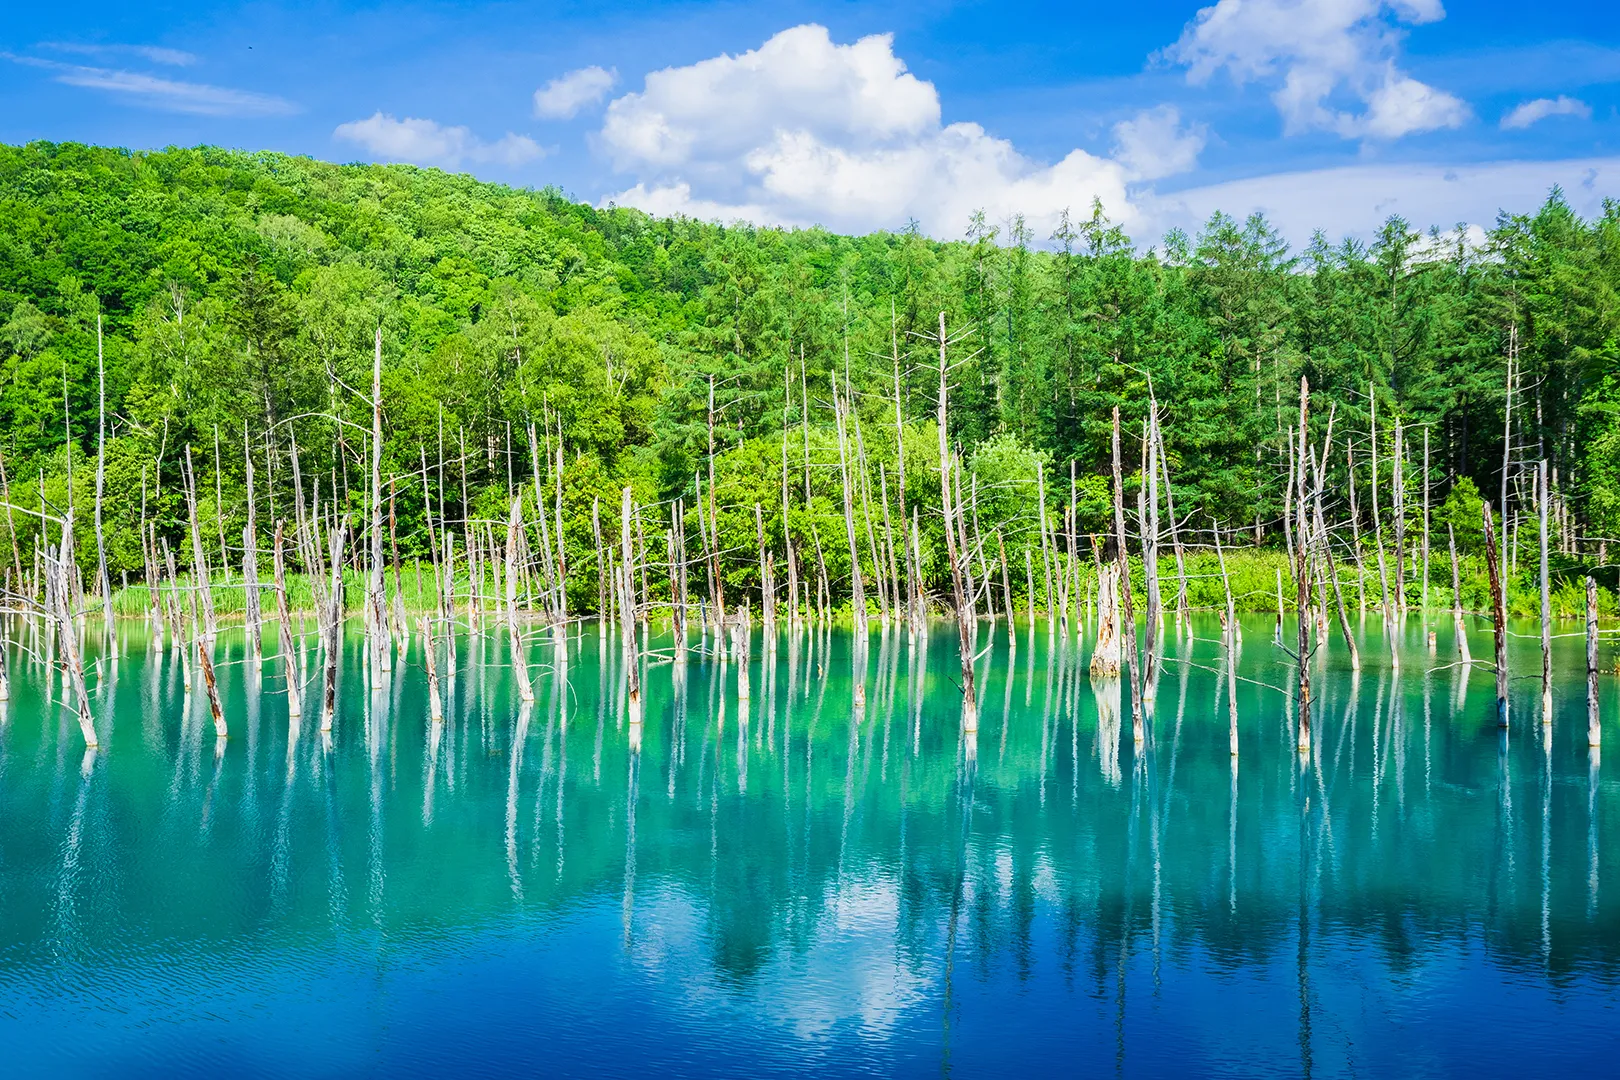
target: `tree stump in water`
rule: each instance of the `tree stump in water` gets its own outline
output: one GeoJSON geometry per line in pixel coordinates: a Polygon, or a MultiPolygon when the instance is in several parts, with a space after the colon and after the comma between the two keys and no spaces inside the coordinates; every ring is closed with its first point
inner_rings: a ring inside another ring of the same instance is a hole
{"type": "Polygon", "coordinates": [[[1095,645],[1090,664],[1090,674],[1097,678],[1117,677],[1120,673],[1121,656],[1119,603],[1120,573],[1117,563],[1107,563],[1101,568],[1098,592],[1098,628],[1095,645]]]}

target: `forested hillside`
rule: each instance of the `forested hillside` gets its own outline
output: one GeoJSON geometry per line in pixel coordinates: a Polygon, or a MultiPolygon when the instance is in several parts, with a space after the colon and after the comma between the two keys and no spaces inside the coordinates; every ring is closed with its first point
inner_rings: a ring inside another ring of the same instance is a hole
{"type": "Polygon", "coordinates": [[[1404,508],[1415,537],[1426,485],[1440,524],[1454,519],[1461,543],[1478,545],[1478,494],[1498,501],[1508,438],[1510,513],[1530,512],[1532,463],[1549,461],[1557,546],[1590,554],[1620,530],[1620,203],[1583,222],[1554,191],[1541,209],[1498,219],[1483,249],[1391,219],[1371,245],[1322,236],[1294,251],[1261,219],[1212,218],[1196,236],[1173,234],[1143,251],[1094,209],[1080,206],[1056,236],[1034,236],[1019,222],[965,221],[963,239],[942,244],[911,231],[857,237],[667,220],[405,166],[332,165],[305,159],[204,149],[137,153],[73,145],[0,146],[0,438],[9,489],[4,564],[31,566],[41,498],[53,514],[73,505],[81,550],[91,552],[100,390],[105,374],[107,543],[111,579],[142,576],[141,518],[186,553],[181,467],[190,448],[210,559],[237,563],[246,507],[244,445],[254,461],[259,522],[292,516],[294,442],[303,485],[364,515],[373,335],[382,328],[385,485],[394,493],[398,544],[407,556],[428,551],[423,499],[448,523],[504,518],[507,492],[550,485],[560,438],[568,547],[584,570],[568,586],[577,606],[593,606],[591,502],[612,519],[625,483],[645,506],[707,487],[712,465],[727,579],[757,582],[756,503],[770,544],[788,527],[802,551],[824,543],[831,573],[848,564],[831,394],[847,378],[856,404],[864,499],[898,510],[895,401],[906,426],[906,507],[921,507],[923,565],[936,583],[944,562],[927,538],[940,497],[935,429],[939,312],[953,341],[949,430],[981,486],[977,508],[987,530],[1002,526],[1013,566],[1037,539],[1035,460],[1044,461],[1052,519],[1073,501],[1079,535],[1109,529],[1110,410],[1122,409],[1130,474],[1151,392],[1160,404],[1176,516],[1191,539],[1217,522],[1237,542],[1281,543],[1288,425],[1297,421],[1299,378],[1309,378],[1314,441],[1333,423],[1329,519],[1348,523],[1352,487],[1360,528],[1391,527],[1394,425],[1402,425],[1404,508]],[[1369,465],[1382,458],[1376,505],[1369,465]]]}

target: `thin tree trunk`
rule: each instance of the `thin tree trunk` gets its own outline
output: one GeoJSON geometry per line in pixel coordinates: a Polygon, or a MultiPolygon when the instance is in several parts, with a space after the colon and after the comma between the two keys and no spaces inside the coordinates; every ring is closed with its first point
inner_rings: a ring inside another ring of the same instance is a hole
{"type": "Polygon", "coordinates": [[[1472,663],[1463,615],[1459,568],[1453,527],[1449,522],[1447,526],[1452,576],[1453,596],[1452,613],[1457,652],[1462,664],[1472,663]]]}
{"type": "Polygon", "coordinates": [[[1543,459],[1539,464],[1538,478],[1539,531],[1540,634],[1542,661],[1541,680],[1542,696],[1542,724],[1552,724],[1551,634],[1548,510],[1549,498],[1547,461],[1543,459]]]}
{"type": "Polygon", "coordinates": [[[64,680],[71,692],[83,738],[88,749],[97,748],[98,740],[84,678],[84,672],[73,616],[69,604],[68,561],[60,553],[71,551],[71,531],[72,515],[70,510],[64,522],[62,543],[54,560],[48,551],[46,557],[46,567],[55,585],[46,592],[55,618],[60,659],[64,672],[64,680]]]}
{"type": "Polygon", "coordinates": [[[228,737],[228,731],[217,686],[214,666],[211,655],[211,643],[205,640],[198,643],[198,656],[211,715],[217,738],[222,740],[228,737]]]}
{"type": "Polygon", "coordinates": [[[1594,579],[1588,575],[1585,579],[1586,651],[1586,674],[1589,747],[1600,747],[1601,739],[1598,678],[1598,621],[1597,588],[1594,579]]]}
{"type": "Polygon", "coordinates": [[[1298,702],[1299,706],[1297,749],[1302,753],[1309,752],[1311,736],[1311,694],[1310,671],[1311,629],[1308,614],[1310,607],[1310,556],[1307,523],[1305,464],[1308,447],[1307,423],[1309,400],[1308,380],[1302,375],[1300,382],[1300,394],[1298,440],[1295,455],[1297,463],[1297,533],[1298,546],[1295,568],[1298,624],[1297,637],[1298,702]]]}
{"type": "Polygon", "coordinates": [[[760,503],[755,502],[755,510],[757,538],[760,550],[760,565],[762,616],[765,650],[767,654],[774,651],[774,644],[776,623],[773,560],[767,546],[763,525],[763,511],[760,503]]]}
{"type": "Polygon", "coordinates": [[[865,592],[853,511],[853,503],[845,418],[836,373],[831,378],[841,477],[842,503],[851,563],[851,601],[857,648],[868,634],[865,592]]]}
{"type": "Polygon", "coordinates": [[[434,724],[442,724],[443,718],[439,678],[436,659],[436,648],[432,628],[432,616],[424,614],[421,619],[421,629],[424,651],[424,662],[428,685],[430,721],[434,724]]]}
{"type": "Polygon", "coordinates": [[[1038,507],[1041,545],[1045,583],[1045,608],[1047,617],[1049,634],[1055,632],[1055,615],[1053,607],[1052,568],[1052,558],[1049,543],[1043,466],[1037,458],[1037,473],[1038,507]]]}
{"type": "Polygon", "coordinates": [[[98,310],[97,319],[98,429],[98,438],[94,518],[98,564],[98,590],[105,609],[105,614],[110,615],[111,593],[110,580],[108,572],[103,526],[103,498],[105,481],[106,430],[105,383],[105,369],[103,349],[102,316],[98,310]]]}
{"type": "Polygon", "coordinates": [[[1422,484],[1422,568],[1421,603],[1426,619],[1429,605],[1430,548],[1431,519],[1430,508],[1430,460],[1429,429],[1424,427],[1423,479],[1422,484]]]}
{"type": "Polygon", "coordinates": [[[979,729],[974,673],[974,652],[972,618],[965,590],[958,548],[951,489],[952,456],[949,449],[948,434],[948,381],[946,316],[942,310],[939,316],[939,384],[937,420],[942,500],[947,556],[952,582],[954,610],[958,630],[962,701],[962,730],[973,734],[979,729]]]}
{"type": "Polygon", "coordinates": [[[246,521],[243,532],[244,618],[248,655],[256,662],[260,659],[262,651],[262,619],[258,580],[255,495],[254,497],[254,474],[250,444],[244,423],[244,457],[246,492],[246,521]]]}
{"type": "Polygon", "coordinates": [[[799,575],[789,520],[790,498],[788,461],[789,455],[789,418],[791,402],[791,378],[790,365],[784,365],[784,407],[783,414],[781,486],[782,492],[781,512],[788,580],[788,623],[790,631],[800,624],[799,601],[799,575]]]}
{"type": "Polygon", "coordinates": [[[676,499],[671,508],[671,582],[674,618],[674,662],[678,667],[686,664],[688,625],[687,594],[686,539],[684,523],[684,506],[682,500],[676,499]]]}
{"type": "Polygon", "coordinates": [[[1499,566],[1491,504],[1487,499],[1482,507],[1486,562],[1491,596],[1493,625],[1495,633],[1495,666],[1498,722],[1500,727],[1506,728],[1509,722],[1508,703],[1508,684],[1505,600],[1499,566]]]}
{"type": "Polygon", "coordinates": [[[627,689],[627,713],[630,724],[641,724],[641,686],[634,628],[634,601],[632,591],[634,560],[631,531],[632,489],[625,485],[622,495],[621,528],[623,598],[620,615],[627,689]]]}
{"type": "Polygon", "coordinates": [[[513,670],[520,699],[524,702],[532,702],[535,698],[527,665],[526,650],[518,626],[516,610],[517,606],[518,544],[522,526],[521,497],[514,497],[509,517],[505,549],[505,612],[513,670]]]}
{"type": "Polygon", "coordinates": [[[1183,624],[1190,617],[1185,555],[1175,511],[1162,430],[1155,409],[1153,416],[1153,428],[1157,449],[1157,456],[1164,485],[1166,508],[1178,578],[1178,590],[1176,600],[1176,617],[1178,624],[1183,624]]]}
{"type": "Polygon", "coordinates": [[[1397,421],[1394,428],[1394,434],[1391,475],[1392,491],[1392,507],[1395,549],[1394,568],[1394,593],[1397,612],[1404,615],[1407,605],[1404,574],[1406,553],[1405,543],[1406,529],[1404,474],[1405,448],[1402,425],[1397,421]]]}
{"type": "Polygon", "coordinates": [[[897,323],[891,299],[891,339],[895,395],[895,425],[896,429],[898,518],[900,523],[900,544],[905,553],[908,622],[913,641],[920,627],[922,617],[919,582],[912,558],[906,501],[905,445],[904,441],[900,362],[898,346],[897,323]]]}
{"type": "Polygon", "coordinates": [[[277,521],[273,542],[273,570],[280,638],[281,667],[287,695],[289,716],[294,723],[302,712],[302,685],[298,670],[295,666],[295,648],[285,572],[284,537],[284,522],[277,521]]]}
{"type": "Polygon", "coordinates": [[[997,529],[995,533],[998,545],[998,552],[1003,589],[1004,604],[1008,626],[1009,642],[1015,641],[1015,612],[1010,584],[1010,576],[1004,541],[1001,530],[997,529]]]}
{"type": "Polygon", "coordinates": [[[204,635],[211,643],[216,633],[216,628],[213,603],[209,581],[209,572],[202,545],[197,506],[195,473],[191,461],[191,452],[189,444],[186,449],[185,462],[186,489],[194,563],[193,586],[201,608],[204,635]]]}
{"type": "Polygon", "coordinates": [[[346,516],[333,529],[331,535],[331,583],[328,591],[329,611],[326,621],[326,646],[323,713],[321,727],[322,732],[331,732],[334,720],[337,670],[342,631],[344,592],[342,578],[344,559],[344,547],[348,525],[346,516]]]}
{"type": "Polygon", "coordinates": [[[1371,403],[1371,458],[1371,510],[1374,528],[1375,547],[1382,599],[1381,604],[1384,631],[1389,648],[1392,668],[1399,668],[1399,655],[1396,643],[1388,571],[1382,539],[1383,535],[1378,503],[1378,452],[1376,430],[1376,400],[1374,387],[1369,386],[1369,396],[1371,403]]]}
{"type": "Polygon", "coordinates": [[[881,461],[879,465],[880,483],[880,498],[882,506],[885,547],[887,558],[887,576],[893,595],[893,610],[891,614],[897,625],[902,621],[902,615],[909,617],[909,601],[904,597],[896,553],[895,540],[890,511],[885,468],[881,461]]]}
{"type": "Polygon", "coordinates": [[[1119,411],[1116,405],[1113,412],[1112,458],[1114,485],[1114,512],[1117,549],[1116,554],[1120,575],[1120,619],[1124,651],[1130,682],[1133,729],[1133,740],[1141,744],[1145,739],[1142,709],[1142,688],[1136,639],[1128,557],[1128,548],[1123,499],[1123,479],[1120,455],[1120,434],[1119,411]]]}
{"type": "Polygon", "coordinates": [[[1150,419],[1144,424],[1142,473],[1143,483],[1139,489],[1139,509],[1138,518],[1143,554],[1145,591],[1146,595],[1144,696],[1148,699],[1155,699],[1159,670],[1159,635],[1162,622],[1162,599],[1158,576],[1158,504],[1156,451],[1151,414],[1156,411],[1156,404],[1150,400],[1150,419]]]}

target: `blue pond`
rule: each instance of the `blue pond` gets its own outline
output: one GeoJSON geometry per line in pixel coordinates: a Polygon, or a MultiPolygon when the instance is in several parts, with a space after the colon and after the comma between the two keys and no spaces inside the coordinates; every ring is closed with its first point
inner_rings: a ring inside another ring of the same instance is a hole
{"type": "MultiPolygon", "coordinates": [[[[520,707],[504,634],[463,634],[440,725],[430,723],[419,639],[371,691],[360,638],[347,640],[332,731],[320,731],[318,658],[301,724],[290,724],[280,659],[247,662],[239,631],[222,635],[217,654],[229,739],[216,742],[205,697],[184,691],[181,658],[135,623],[87,633],[101,749],[89,754],[25,623],[11,625],[13,697],[0,716],[0,1071],[8,1076],[705,1075],[993,1075],[1038,1071],[1124,1076],[1606,1075],[1620,1046],[1620,768],[1588,752],[1581,639],[1558,640],[1554,713],[1544,725],[1536,679],[1515,680],[1510,732],[1496,728],[1491,675],[1454,668],[1448,618],[1433,656],[1413,615],[1393,669],[1376,618],[1363,626],[1363,670],[1353,675],[1336,639],[1317,663],[1311,754],[1296,753],[1289,667],[1264,620],[1247,621],[1238,672],[1239,756],[1229,754],[1224,654],[1212,619],[1166,630],[1166,663],[1138,746],[1119,684],[1089,678],[1090,632],[1051,636],[1045,623],[981,631],[981,730],[960,732],[955,631],[941,623],[923,642],[874,631],[865,664],[866,708],[853,707],[852,638],[835,628],[754,640],[749,700],[737,699],[737,666],[694,649],[683,670],[654,656],[644,672],[644,725],[628,726],[617,639],[586,623],[570,641],[565,664],[539,635],[529,657],[537,701],[520,707]]],[[[1517,671],[1540,672],[1534,642],[1514,642],[1517,671]]],[[[1604,715],[1620,717],[1615,681],[1603,678],[1604,715]]],[[[654,622],[649,646],[667,651],[670,627],[654,622]]]]}

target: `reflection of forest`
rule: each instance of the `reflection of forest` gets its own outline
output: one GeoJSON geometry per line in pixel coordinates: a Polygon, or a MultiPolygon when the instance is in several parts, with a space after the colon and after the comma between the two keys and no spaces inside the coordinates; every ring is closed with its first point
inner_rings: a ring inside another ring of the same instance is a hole
{"type": "MultiPolygon", "coordinates": [[[[1229,757],[1218,643],[1171,635],[1145,749],[1120,736],[1118,706],[1100,708],[1083,647],[1049,645],[1044,626],[1007,656],[1004,632],[983,661],[981,730],[969,748],[955,729],[954,640],[938,633],[914,654],[901,636],[873,643],[864,722],[852,718],[847,638],[838,633],[784,641],[773,665],[756,671],[747,716],[739,715],[734,671],[696,655],[685,671],[654,664],[645,679],[646,723],[637,754],[624,727],[612,643],[582,636],[561,693],[551,672],[536,671],[538,702],[519,714],[496,637],[464,642],[441,733],[430,728],[416,652],[378,695],[364,692],[358,638],[344,659],[346,692],[330,751],[308,721],[291,746],[275,665],[221,664],[234,735],[218,757],[204,704],[183,698],[175,658],[147,652],[137,634],[106,684],[113,735],[101,754],[83,759],[72,722],[41,701],[42,673],[26,657],[14,662],[16,693],[0,738],[1,955],[23,968],[65,948],[85,958],[200,949],[248,934],[295,944],[332,927],[399,935],[618,900],[627,944],[675,932],[677,909],[689,904],[702,949],[722,985],[749,986],[773,959],[810,956],[836,938],[847,953],[880,950],[920,985],[937,985],[945,950],[955,977],[1026,979],[1042,967],[1109,993],[1128,953],[1175,965],[1197,953],[1219,971],[1282,961],[1308,937],[1369,952],[1393,978],[1416,977],[1436,943],[1480,942],[1500,962],[1558,981],[1577,971],[1610,983],[1620,966],[1620,928],[1599,847],[1616,802],[1585,753],[1583,703],[1573,696],[1545,742],[1533,718],[1499,741],[1479,674],[1470,699],[1458,671],[1331,673],[1320,679],[1313,758],[1301,768],[1284,697],[1252,682],[1240,684],[1242,758],[1229,757]]],[[[1242,657],[1245,676],[1280,683],[1260,629],[1242,657]]]]}

